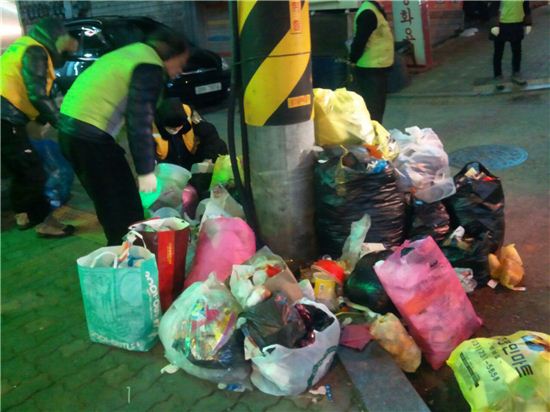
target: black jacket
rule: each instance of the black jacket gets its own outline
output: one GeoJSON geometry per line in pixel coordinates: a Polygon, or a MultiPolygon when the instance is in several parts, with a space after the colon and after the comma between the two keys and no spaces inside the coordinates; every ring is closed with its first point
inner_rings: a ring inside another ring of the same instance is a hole
{"type": "MultiPolygon", "coordinates": [[[[48,54],[56,67],[63,63],[63,57],[58,52],[55,45],[58,38],[62,35],[66,34],[66,29],[61,21],[54,19],[45,19],[36,24],[30,31],[28,36],[32,38],[44,46],[47,49],[37,46],[31,46],[26,49],[22,59],[22,67],[21,72],[24,84],[30,101],[40,114],[36,120],[44,124],[48,123],[57,128],[59,117],[59,109],[47,91],[48,54]]],[[[2,118],[16,125],[24,125],[29,121],[28,117],[13,105],[6,99],[2,97],[1,102],[2,118]]]]}

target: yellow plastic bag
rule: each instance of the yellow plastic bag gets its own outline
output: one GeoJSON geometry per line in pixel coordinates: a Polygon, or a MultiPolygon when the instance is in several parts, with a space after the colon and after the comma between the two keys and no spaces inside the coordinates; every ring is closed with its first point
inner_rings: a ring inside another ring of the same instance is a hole
{"type": "Polygon", "coordinates": [[[447,362],[453,371],[464,396],[470,405],[473,412],[481,411],[485,412],[492,411],[537,412],[550,410],[550,336],[544,333],[528,331],[520,331],[508,336],[499,336],[491,338],[478,338],[465,341],[454,350],[447,362]]]}
{"type": "Polygon", "coordinates": [[[489,254],[488,259],[490,274],[492,278],[499,281],[504,286],[513,290],[526,290],[522,287],[516,287],[522,281],[524,274],[523,262],[516,249],[514,244],[510,244],[501,248],[496,254],[489,254]]]}
{"type": "Polygon", "coordinates": [[[377,121],[373,120],[372,125],[374,132],[373,139],[367,139],[366,144],[370,152],[372,147],[375,147],[380,156],[375,156],[381,158],[389,161],[393,160],[398,156],[399,152],[399,147],[397,143],[390,138],[390,133],[377,121]]]}
{"type": "Polygon", "coordinates": [[[315,140],[317,145],[322,145],[364,144],[375,139],[375,134],[369,112],[361,96],[344,88],[333,90],[317,88],[313,90],[314,94],[314,114],[315,140]]]}
{"type": "MultiPolygon", "coordinates": [[[[233,187],[235,186],[233,170],[232,169],[231,160],[229,155],[221,155],[216,159],[213,170],[213,174],[210,186],[210,190],[214,187],[219,184],[229,187],[233,187]]],[[[243,174],[242,158],[238,156],[238,168],[242,180],[244,173],[243,174]]]]}

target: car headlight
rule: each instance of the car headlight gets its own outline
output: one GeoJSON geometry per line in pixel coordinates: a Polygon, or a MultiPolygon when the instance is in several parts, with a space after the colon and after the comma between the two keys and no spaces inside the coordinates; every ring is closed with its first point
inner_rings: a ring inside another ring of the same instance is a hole
{"type": "Polygon", "coordinates": [[[221,60],[221,67],[223,71],[228,70],[230,70],[230,66],[228,62],[222,57],[221,60]]]}

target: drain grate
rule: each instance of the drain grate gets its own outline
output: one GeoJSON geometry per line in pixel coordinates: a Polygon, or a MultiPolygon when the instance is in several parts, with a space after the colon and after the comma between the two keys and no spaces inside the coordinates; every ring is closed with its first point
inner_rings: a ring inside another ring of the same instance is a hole
{"type": "Polygon", "coordinates": [[[527,160],[528,156],[527,151],[520,147],[511,145],[481,145],[479,146],[470,146],[455,151],[449,154],[449,161],[451,165],[459,168],[463,167],[466,163],[473,161],[479,161],[490,170],[500,170],[518,166],[527,160]]]}

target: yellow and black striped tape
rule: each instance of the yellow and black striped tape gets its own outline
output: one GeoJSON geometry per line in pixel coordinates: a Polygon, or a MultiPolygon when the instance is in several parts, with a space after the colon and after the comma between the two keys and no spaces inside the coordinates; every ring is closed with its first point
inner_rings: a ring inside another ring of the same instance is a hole
{"type": "Polygon", "coordinates": [[[244,104],[245,120],[247,124],[255,126],[292,124],[311,119],[312,115],[311,50],[309,19],[309,0],[272,1],[264,0],[243,0],[238,2],[238,18],[241,53],[242,78],[244,87],[244,104]]]}

